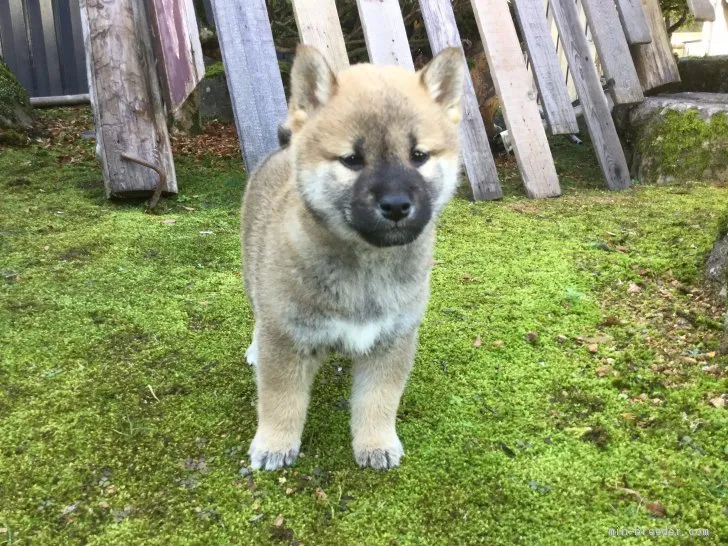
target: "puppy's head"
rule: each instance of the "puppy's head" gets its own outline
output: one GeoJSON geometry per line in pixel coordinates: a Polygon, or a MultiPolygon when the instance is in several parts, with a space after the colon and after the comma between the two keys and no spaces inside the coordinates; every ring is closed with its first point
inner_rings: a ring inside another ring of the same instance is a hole
{"type": "Polygon", "coordinates": [[[291,132],[291,143],[297,187],[307,207],[330,231],[347,240],[363,240],[372,245],[382,247],[407,244],[415,240],[434,219],[451,197],[457,185],[459,165],[458,125],[460,121],[464,71],[463,60],[459,48],[446,49],[416,74],[393,66],[356,65],[335,75],[319,52],[311,47],[299,46],[291,73],[291,95],[287,125],[291,132]]]}

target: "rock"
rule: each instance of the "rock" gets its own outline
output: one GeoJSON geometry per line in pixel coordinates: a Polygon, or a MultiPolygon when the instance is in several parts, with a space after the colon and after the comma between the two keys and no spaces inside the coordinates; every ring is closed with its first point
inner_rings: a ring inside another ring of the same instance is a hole
{"type": "Polygon", "coordinates": [[[234,118],[230,95],[227,86],[225,74],[221,72],[215,75],[205,77],[199,85],[200,95],[200,114],[203,120],[217,119],[221,121],[230,122],[234,121],[234,118]]]}
{"type": "Polygon", "coordinates": [[[728,182],[728,94],[694,93],[681,93],[649,97],[641,104],[630,110],[628,116],[622,116],[620,127],[627,148],[632,150],[632,176],[643,182],[674,183],[693,181],[728,182]]]}
{"type": "Polygon", "coordinates": [[[10,144],[21,143],[25,141],[24,135],[33,128],[34,118],[33,111],[26,91],[18,82],[14,75],[0,56],[0,144],[10,144]]]}

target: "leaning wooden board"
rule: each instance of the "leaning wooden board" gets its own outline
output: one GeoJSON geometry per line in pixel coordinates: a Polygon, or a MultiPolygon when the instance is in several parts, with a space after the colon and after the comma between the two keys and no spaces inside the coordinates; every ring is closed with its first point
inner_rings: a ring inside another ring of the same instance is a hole
{"type": "Polygon", "coordinates": [[[615,104],[636,104],[642,102],[644,98],[639,78],[636,71],[625,35],[615,5],[612,1],[596,0],[581,0],[590,27],[605,77],[610,81],[609,91],[613,98],[615,104]]]}
{"type": "Polygon", "coordinates": [[[668,84],[681,81],[676,61],[674,57],[658,0],[642,0],[644,9],[651,32],[652,40],[649,44],[645,44],[632,46],[632,57],[644,91],[646,92],[668,84]]]}
{"type": "Polygon", "coordinates": [[[150,23],[153,29],[153,36],[158,70],[168,109],[173,112],[179,108],[204,77],[205,71],[199,33],[192,0],[148,0],[150,23]]]}
{"type": "Polygon", "coordinates": [[[609,189],[621,189],[628,188],[630,184],[630,175],[626,160],[596,68],[580,23],[575,3],[571,0],[552,0],[551,5],[555,21],[561,36],[562,43],[574,80],[595,151],[609,189]]]}
{"type": "Polygon", "coordinates": [[[399,66],[414,71],[414,67],[403,19],[398,0],[356,0],[370,62],[377,64],[387,64],[399,66]]]}
{"type": "Polygon", "coordinates": [[[333,70],[337,72],[346,69],[349,65],[348,55],[334,0],[293,0],[293,11],[301,42],[315,47],[324,55],[333,70]]]}
{"type": "Polygon", "coordinates": [[[548,24],[543,0],[514,0],[517,17],[528,51],[532,68],[539,91],[543,108],[552,134],[571,134],[579,132],[577,121],[565,82],[565,75],[561,69],[554,44],[548,24]]]}
{"type": "MultiPolygon", "coordinates": [[[[463,162],[472,189],[473,197],[477,200],[497,199],[503,197],[495,164],[492,155],[488,138],[466,61],[462,58],[466,68],[465,88],[463,98],[463,119],[461,123],[460,135],[463,152],[463,162]]],[[[433,53],[437,53],[448,47],[462,47],[460,36],[450,0],[419,0],[422,16],[433,53]]]]}
{"type": "Polygon", "coordinates": [[[646,44],[651,42],[652,38],[650,29],[643,9],[641,0],[616,0],[616,5],[620,18],[628,43],[632,45],[637,44],[646,44]]]}
{"type": "Polygon", "coordinates": [[[286,119],[286,102],[265,0],[213,0],[212,5],[232,104],[242,151],[248,171],[252,171],[267,155],[278,147],[278,125],[286,119]]]}
{"type": "Polygon", "coordinates": [[[697,21],[706,21],[711,22],[715,21],[716,15],[715,10],[710,0],[687,0],[687,4],[690,11],[697,21]]]}
{"type": "Polygon", "coordinates": [[[553,197],[561,194],[558,178],[537,104],[537,97],[530,92],[530,77],[527,71],[521,48],[506,0],[470,0],[498,96],[501,102],[504,116],[528,197],[553,197]]]}

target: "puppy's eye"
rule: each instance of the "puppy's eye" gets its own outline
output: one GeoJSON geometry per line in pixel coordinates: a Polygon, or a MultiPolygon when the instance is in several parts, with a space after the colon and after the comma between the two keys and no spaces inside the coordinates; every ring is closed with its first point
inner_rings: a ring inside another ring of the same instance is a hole
{"type": "Polygon", "coordinates": [[[344,166],[352,170],[361,170],[365,165],[364,157],[360,154],[355,152],[355,153],[348,154],[340,157],[339,160],[344,166]]]}
{"type": "Polygon", "coordinates": [[[430,157],[430,154],[421,150],[414,149],[411,153],[411,161],[414,165],[418,167],[422,165],[427,162],[430,157]]]}

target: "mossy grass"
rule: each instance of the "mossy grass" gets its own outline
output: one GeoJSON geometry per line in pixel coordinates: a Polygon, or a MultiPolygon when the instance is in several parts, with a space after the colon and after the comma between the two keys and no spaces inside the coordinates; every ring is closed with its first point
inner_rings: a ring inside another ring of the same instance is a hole
{"type": "MultiPolygon", "coordinates": [[[[695,544],[717,544],[728,535],[728,417],[710,401],[725,391],[726,359],[713,355],[719,336],[707,320],[721,311],[701,299],[701,267],[713,242],[728,190],[707,185],[641,186],[619,193],[605,191],[589,148],[575,149],[562,140],[554,142],[565,195],[559,199],[534,201],[523,198],[512,164],[503,165],[506,199],[477,204],[456,197],[441,219],[432,278],[432,298],[421,332],[416,364],[401,405],[398,427],[407,452],[401,467],[385,473],[358,469],[352,457],[348,427],[349,362],[333,356],[316,381],[299,462],[287,471],[248,474],[245,450],[255,431],[254,379],[243,358],[254,324],[240,280],[239,201],[246,177],[240,160],[176,157],[180,195],[163,203],[160,215],[144,214],[143,203],[106,201],[91,142],[3,150],[0,156],[0,480],[0,543],[10,544],[371,544],[613,544],[609,528],[709,529],[695,544]]],[[[630,538],[631,543],[652,543],[655,537],[630,538]]]]}

